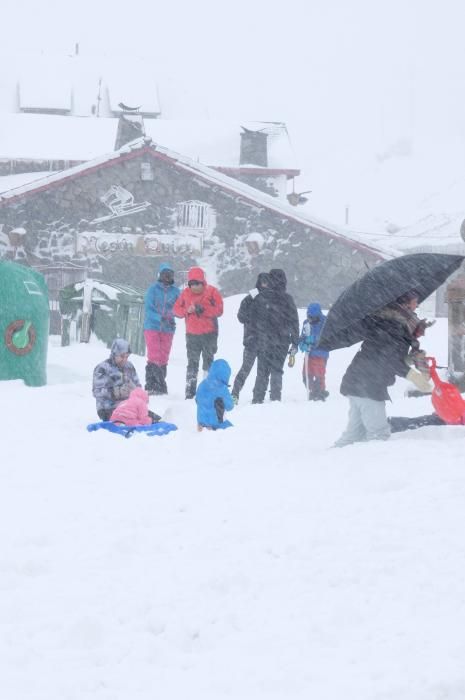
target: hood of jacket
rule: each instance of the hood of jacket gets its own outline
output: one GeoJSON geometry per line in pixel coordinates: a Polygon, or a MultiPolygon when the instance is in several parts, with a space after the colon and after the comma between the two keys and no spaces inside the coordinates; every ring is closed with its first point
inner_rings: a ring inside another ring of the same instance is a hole
{"type": "Polygon", "coordinates": [[[260,292],[263,288],[264,283],[266,287],[268,287],[270,283],[270,276],[268,273],[264,272],[265,273],[259,273],[257,277],[256,284],[256,289],[260,292]]]}
{"type": "Polygon", "coordinates": [[[206,285],[206,278],[205,273],[202,268],[198,267],[193,267],[189,269],[187,278],[189,283],[189,281],[198,281],[202,282],[206,285]]]}
{"type": "Polygon", "coordinates": [[[128,341],[122,338],[115,338],[111,346],[110,356],[113,358],[116,356],[128,353],[132,353],[131,352],[130,346],[128,341]]]}
{"type": "Polygon", "coordinates": [[[272,269],[269,274],[270,282],[272,288],[278,291],[285,291],[287,284],[287,279],[284,270],[280,269],[272,269]]]}
{"type": "Polygon", "coordinates": [[[137,387],[131,391],[130,395],[130,399],[142,399],[145,403],[149,404],[149,396],[147,392],[141,387],[137,387]]]}
{"type": "Polygon", "coordinates": [[[173,272],[174,272],[173,266],[168,263],[161,263],[159,267],[158,273],[158,277],[163,271],[167,270],[173,272]]]}
{"type": "Polygon", "coordinates": [[[307,311],[307,317],[318,317],[323,320],[323,315],[322,311],[321,306],[319,303],[315,302],[308,304],[307,311]]]}
{"type": "Polygon", "coordinates": [[[231,374],[231,369],[227,361],[222,359],[216,359],[212,364],[209,370],[208,378],[217,380],[227,385],[228,385],[231,374]]]}

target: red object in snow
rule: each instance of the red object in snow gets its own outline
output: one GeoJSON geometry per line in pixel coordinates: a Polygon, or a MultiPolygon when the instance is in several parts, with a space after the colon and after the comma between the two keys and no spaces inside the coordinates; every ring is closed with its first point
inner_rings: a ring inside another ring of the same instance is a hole
{"type": "Polygon", "coordinates": [[[429,367],[431,378],[434,384],[434,388],[431,396],[434,409],[441,419],[449,424],[456,425],[461,425],[465,424],[465,401],[457,387],[450,383],[442,381],[439,377],[436,368],[436,359],[432,357],[426,357],[429,367]]]}

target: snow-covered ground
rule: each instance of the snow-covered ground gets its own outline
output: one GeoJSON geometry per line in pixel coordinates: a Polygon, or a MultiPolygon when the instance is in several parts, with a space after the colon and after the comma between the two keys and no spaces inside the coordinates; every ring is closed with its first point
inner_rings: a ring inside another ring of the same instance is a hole
{"type": "MultiPolygon", "coordinates": [[[[465,429],[458,427],[434,427],[392,436],[391,441],[330,449],[346,422],[347,403],[338,393],[339,380],[355,349],[333,352],[328,365],[329,399],[325,404],[306,402],[299,364],[285,371],[283,400],[281,404],[250,405],[253,377],[249,378],[238,406],[230,415],[234,429],[197,433],[194,403],[183,400],[185,358],[183,322],[179,324],[169,371],[170,397],[151,400],[152,408],[179,425],[179,430],[162,438],[139,435],[127,440],[113,434],[86,432],[86,424],[97,419],[90,387],[92,369],[108,352],[98,341],[61,349],[58,337],[51,338],[47,387],[28,389],[20,381],[2,382],[0,408],[2,439],[0,514],[0,697],[6,700],[186,700],[265,700],[458,700],[465,697],[465,476],[464,469],[465,429]]],[[[225,316],[221,319],[219,356],[229,360],[235,372],[240,364],[242,329],[235,317],[240,297],[227,299],[225,316]]],[[[430,398],[405,399],[406,382],[400,379],[392,391],[391,415],[416,415],[431,412],[430,398]]],[[[423,343],[444,365],[447,354],[446,321],[439,320],[423,343]]],[[[132,356],[142,378],[145,359],[132,356]]]]}

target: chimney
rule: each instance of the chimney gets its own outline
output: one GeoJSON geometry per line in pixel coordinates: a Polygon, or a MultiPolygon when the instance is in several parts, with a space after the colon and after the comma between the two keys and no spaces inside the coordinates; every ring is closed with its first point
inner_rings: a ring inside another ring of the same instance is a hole
{"type": "Polygon", "coordinates": [[[254,165],[262,167],[268,167],[267,146],[267,140],[268,134],[262,130],[258,131],[254,131],[241,127],[243,131],[240,135],[241,139],[240,150],[240,165],[254,165]]]}
{"type": "Polygon", "coordinates": [[[119,116],[115,145],[115,150],[118,150],[126,144],[139,138],[145,136],[145,132],[143,118],[141,114],[131,113],[124,113],[119,116]]]}

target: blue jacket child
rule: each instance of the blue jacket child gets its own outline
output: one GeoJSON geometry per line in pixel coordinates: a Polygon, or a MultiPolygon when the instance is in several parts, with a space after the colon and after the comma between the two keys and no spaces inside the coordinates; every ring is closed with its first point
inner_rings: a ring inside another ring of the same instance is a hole
{"type": "Polygon", "coordinates": [[[231,394],[228,388],[228,385],[231,374],[231,369],[228,363],[222,359],[217,359],[211,365],[207,377],[198,386],[195,399],[197,404],[197,419],[199,430],[205,427],[215,430],[222,429],[232,426],[229,420],[224,420],[224,412],[232,410],[235,405],[231,394]]]}
{"type": "Polygon", "coordinates": [[[315,302],[308,304],[307,311],[307,317],[303,324],[301,334],[299,340],[299,348],[302,352],[306,352],[312,357],[321,357],[327,359],[329,355],[328,351],[315,347],[319,340],[326,317],[322,312],[320,303],[315,302]]]}

